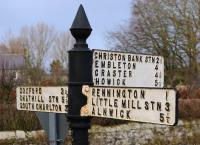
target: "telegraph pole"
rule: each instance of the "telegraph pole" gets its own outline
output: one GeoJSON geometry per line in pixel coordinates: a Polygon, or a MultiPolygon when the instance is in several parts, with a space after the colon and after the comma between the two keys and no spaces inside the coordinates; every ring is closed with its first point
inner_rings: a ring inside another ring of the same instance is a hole
{"type": "Polygon", "coordinates": [[[80,114],[81,107],[85,105],[87,101],[87,99],[82,93],[82,86],[85,85],[91,85],[92,83],[92,52],[88,47],[86,40],[89,36],[92,30],[87,17],[85,13],[84,9],[82,5],[80,5],[80,6],[77,13],[70,30],[72,35],[76,40],[76,42],[74,46],[69,52],[69,85],[68,83],[69,91],[69,106],[68,119],[70,123],[70,127],[72,130],[72,137],[73,139],[72,144],[75,145],[87,145],[89,144],[88,137],[88,130],[90,127],[90,118],[88,117],[81,117],[80,114]]]}

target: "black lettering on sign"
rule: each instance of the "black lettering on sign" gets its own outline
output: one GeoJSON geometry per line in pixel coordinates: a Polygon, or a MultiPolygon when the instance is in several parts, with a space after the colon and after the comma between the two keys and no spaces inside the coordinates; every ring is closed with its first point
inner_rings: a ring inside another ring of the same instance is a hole
{"type": "Polygon", "coordinates": [[[105,76],[105,70],[103,68],[101,71],[101,75],[102,77],[105,76]]]}
{"type": "Polygon", "coordinates": [[[169,112],[170,110],[170,104],[171,103],[167,102],[165,104],[165,110],[169,112]]]}
{"type": "Polygon", "coordinates": [[[166,101],[168,101],[168,97],[169,93],[170,92],[166,91],[166,101]]]}
{"type": "Polygon", "coordinates": [[[126,86],[125,81],[125,79],[122,80],[122,85],[125,86],[126,86]]]}
{"type": "Polygon", "coordinates": [[[98,85],[99,85],[99,81],[100,83],[99,78],[95,78],[95,84],[98,85]]]}
{"type": "Polygon", "coordinates": [[[132,100],[132,104],[130,105],[132,105],[132,109],[136,109],[134,102],[134,100],[132,100]]]}
{"type": "Polygon", "coordinates": [[[102,52],[99,52],[99,59],[103,59],[102,52]]]}
{"type": "Polygon", "coordinates": [[[105,79],[103,77],[101,83],[103,86],[105,83],[105,79]]]}
{"type": "Polygon", "coordinates": [[[137,100],[137,109],[141,109],[139,100],[137,100]]]}
{"type": "Polygon", "coordinates": [[[109,109],[109,113],[112,118],[113,116],[113,109],[109,109]]]}
{"type": "Polygon", "coordinates": [[[59,101],[58,96],[49,96],[49,103],[59,103],[59,102],[58,99],[59,101]]]}
{"type": "Polygon", "coordinates": [[[167,119],[167,123],[169,123],[170,117],[167,116],[166,119],[167,119]]]}
{"type": "Polygon", "coordinates": [[[92,99],[92,106],[93,106],[97,105],[93,102],[95,102],[93,97],[92,99]]]}
{"type": "Polygon", "coordinates": [[[116,69],[117,68],[115,62],[113,62],[113,69],[116,69]]]}
{"type": "Polygon", "coordinates": [[[123,118],[124,118],[124,110],[120,110],[120,117],[123,118]]]}
{"type": "Polygon", "coordinates": [[[124,74],[125,79],[127,76],[127,71],[125,69],[124,74]]]}
{"type": "MultiPolygon", "coordinates": [[[[126,69],[126,62],[123,62],[123,69],[126,69]]],[[[129,69],[129,68],[128,67],[128,69],[129,69]]]]}
{"type": "Polygon", "coordinates": [[[35,106],[33,102],[32,104],[32,110],[36,109],[35,108],[35,106]]]}
{"type": "Polygon", "coordinates": [[[64,88],[61,88],[61,95],[64,95],[64,88]]]}
{"type": "Polygon", "coordinates": [[[98,65],[98,60],[95,60],[95,68],[96,68],[100,67],[98,65]]]}
{"type": "Polygon", "coordinates": [[[98,116],[101,116],[100,109],[98,108],[97,107],[98,113],[97,112],[98,116]]]}
{"type": "Polygon", "coordinates": [[[122,108],[126,108],[126,100],[124,99],[122,99],[122,108]]]}
{"type": "Polygon", "coordinates": [[[115,116],[117,119],[118,115],[118,111],[119,110],[115,109],[115,116]]]}
{"type": "Polygon", "coordinates": [[[95,108],[93,107],[92,111],[92,115],[96,116],[95,115],[95,108]]]}
{"type": "MultiPolygon", "coordinates": [[[[104,60],[109,59],[107,57],[107,53],[104,52],[103,55],[104,60]]],[[[109,55],[108,56],[109,58],[109,55]]]]}
{"type": "Polygon", "coordinates": [[[161,111],[161,102],[157,102],[157,111],[161,111]]]}
{"type": "Polygon", "coordinates": [[[67,101],[66,97],[62,96],[61,99],[62,104],[63,103],[67,103],[67,101]]]}
{"type": "Polygon", "coordinates": [[[134,90],[134,98],[137,99],[138,97],[137,90],[134,90]]]}
{"type": "Polygon", "coordinates": [[[129,71],[129,77],[132,77],[132,71],[129,71]]]}
{"type": "Polygon", "coordinates": [[[155,57],[152,56],[152,63],[155,63],[155,57]]]}
{"type": "Polygon", "coordinates": [[[107,116],[107,108],[103,108],[103,116],[107,116]]]}
{"type": "Polygon", "coordinates": [[[133,63],[133,69],[136,69],[136,63],[133,63]]]}
{"type": "Polygon", "coordinates": [[[101,93],[102,97],[106,97],[106,90],[104,89],[102,89],[101,93]]]}
{"type": "Polygon", "coordinates": [[[126,112],[126,117],[127,119],[131,119],[130,114],[130,110],[129,110],[127,111],[126,112]]]}
{"type": "Polygon", "coordinates": [[[131,55],[128,55],[128,61],[131,61],[131,55]]]}
{"type": "Polygon", "coordinates": [[[155,102],[153,101],[151,101],[152,109],[153,110],[154,110],[154,106],[155,102]]]}
{"type": "Polygon", "coordinates": [[[109,98],[109,107],[112,107],[111,100],[109,98]]]}
{"type": "Polygon", "coordinates": [[[107,66],[107,68],[111,68],[111,61],[108,61],[107,66]]]}
{"type": "Polygon", "coordinates": [[[97,93],[97,97],[100,97],[100,89],[96,89],[97,93]]]}
{"type": "Polygon", "coordinates": [[[122,90],[122,97],[125,98],[126,98],[126,90],[122,90]]]}
{"type": "Polygon", "coordinates": [[[107,79],[107,84],[110,85],[111,85],[112,81],[111,79],[107,79]]]}
{"type": "Polygon", "coordinates": [[[115,52],[114,56],[114,60],[117,60],[117,54],[115,52]]]}
{"type": "Polygon", "coordinates": [[[106,98],[104,98],[105,106],[107,106],[107,103],[108,99],[106,98]]]}
{"type": "Polygon", "coordinates": [[[141,99],[145,99],[145,90],[141,90],[141,99]]]}
{"type": "Polygon", "coordinates": [[[111,89],[108,89],[107,92],[107,97],[111,97],[111,89]]]}
{"type": "Polygon", "coordinates": [[[96,60],[98,57],[98,52],[96,50],[94,54],[95,58],[96,60]]]}
{"type": "Polygon", "coordinates": [[[98,69],[97,70],[96,68],[95,73],[96,78],[99,74],[98,73],[98,69]]]}
{"type": "Polygon", "coordinates": [[[105,68],[105,61],[101,61],[101,68],[105,68]]]}
{"type": "Polygon", "coordinates": [[[102,106],[102,104],[103,98],[99,98],[100,102],[100,106],[102,106]]]}
{"type": "Polygon", "coordinates": [[[155,70],[158,70],[158,65],[156,65],[155,68],[155,70]]]}
{"type": "Polygon", "coordinates": [[[119,87],[120,83],[120,79],[117,79],[117,84],[119,87]]]}
{"type": "MultiPolygon", "coordinates": [[[[130,100],[128,100],[128,108],[130,108],[130,100]]],[[[132,99],[132,101],[133,101],[133,100],[132,99]]]]}
{"type": "Polygon", "coordinates": [[[39,94],[42,94],[42,88],[39,88],[39,94]]]}
{"type": "Polygon", "coordinates": [[[121,62],[118,62],[118,69],[121,69],[121,62]]]}
{"type": "Polygon", "coordinates": [[[159,63],[159,57],[156,58],[156,63],[159,63]]]}
{"type": "Polygon", "coordinates": [[[145,103],[145,110],[149,110],[149,104],[146,100],[145,103]]]}
{"type": "Polygon", "coordinates": [[[118,99],[114,99],[114,107],[116,107],[117,109],[118,105],[118,99]]]}
{"type": "Polygon", "coordinates": [[[123,71],[119,70],[118,71],[119,77],[121,77],[121,72],[123,71]]]}
{"type": "Polygon", "coordinates": [[[110,75],[110,71],[108,69],[107,73],[107,77],[108,77],[112,76],[110,75]]]}
{"type": "Polygon", "coordinates": [[[113,70],[113,77],[116,77],[116,70],[113,70]]]}
{"type": "Polygon", "coordinates": [[[128,89],[128,97],[131,98],[131,96],[132,90],[130,89],[128,89]]]}
{"type": "Polygon", "coordinates": [[[122,90],[118,89],[116,91],[117,94],[116,95],[117,98],[121,98],[121,91],[122,90]]]}
{"type": "Polygon", "coordinates": [[[163,124],[164,120],[164,113],[160,113],[160,122],[162,122],[163,124]]]}
{"type": "Polygon", "coordinates": [[[158,86],[158,80],[155,80],[155,86],[158,86]]]}
{"type": "Polygon", "coordinates": [[[155,77],[158,78],[158,72],[156,72],[155,77]]]}
{"type": "Polygon", "coordinates": [[[110,60],[113,60],[113,54],[111,52],[110,56],[110,60]]]}

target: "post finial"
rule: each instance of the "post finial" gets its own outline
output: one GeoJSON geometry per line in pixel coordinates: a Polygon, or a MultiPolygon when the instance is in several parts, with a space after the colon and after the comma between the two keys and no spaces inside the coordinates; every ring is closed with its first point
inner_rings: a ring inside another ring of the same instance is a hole
{"type": "Polygon", "coordinates": [[[88,46],[86,42],[86,40],[89,36],[92,30],[92,29],[89,22],[84,9],[82,5],[82,3],[79,7],[79,8],[74,20],[70,29],[71,33],[76,40],[76,45],[75,43],[74,48],[86,48],[84,47],[88,48],[88,46]]]}

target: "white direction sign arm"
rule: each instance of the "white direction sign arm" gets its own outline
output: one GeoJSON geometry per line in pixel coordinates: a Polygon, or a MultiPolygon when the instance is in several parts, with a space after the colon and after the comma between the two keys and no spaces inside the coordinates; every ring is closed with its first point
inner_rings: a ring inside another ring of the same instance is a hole
{"type": "Polygon", "coordinates": [[[103,50],[93,50],[93,63],[92,70],[94,86],[103,86],[130,87],[151,87],[162,88],[164,85],[164,58],[161,56],[157,56],[141,54],[136,54],[124,52],[109,51],[103,50]]]}
{"type": "Polygon", "coordinates": [[[63,113],[67,113],[68,111],[68,88],[67,86],[53,87],[47,87],[33,86],[27,87],[20,86],[22,87],[17,87],[16,92],[16,96],[17,109],[20,110],[34,111],[45,112],[63,113]]]}
{"type": "Polygon", "coordinates": [[[83,86],[82,92],[87,98],[87,104],[81,108],[81,113],[80,111],[81,116],[93,116],[109,118],[125,120],[142,122],[146,122],[160,124],[171,125],[175,125],[177,122],[177,101],[176,92],[171,89],[161,89],[139,88],[122,88],[100,87],[95,87],[83,86]]]}

